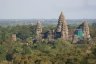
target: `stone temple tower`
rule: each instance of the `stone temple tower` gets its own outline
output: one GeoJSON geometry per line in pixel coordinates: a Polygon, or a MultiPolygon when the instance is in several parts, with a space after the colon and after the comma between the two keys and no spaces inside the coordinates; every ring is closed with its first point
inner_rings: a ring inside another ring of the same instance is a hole
{"type": "Polygon", "coordinates": [[[57,27],[56,32],[61,32],[61,28],[64,20],[64,16],[62,11],[59,17],[57,27]]]}
{"type": "Polygon", "coordinates": [[[87,21],[84,21],[83,26],[84,35],[84,39],[90,39],[90,34],[89,27],[87,21]]]}
{"type": "Polygon", "coordinates": [[[76,28],[75,32],[74,32],[73,43],[81,43],[82,41],[84,41],[84,40],[90,40],[90,31],[89,31],[89,27],[87,21],[84,21],[81,25],[79,25],[79,27],[76,28]],[[80,41],[81,41],[81,42],[80,41]]]}
{"type": "Polygon", "coordinates": [[[42,26],[40,22],[41,21],[38,21],[36,27],[36,39],[38,40],[42,39],[42,26]]]}
{"type": "Polygon", "coordinates": [[[64,40],[68,40],[68,28],[66,22],[63,22],[61,29],[61,38],[64,40]]]}
{"type": "Polygon", "coordinates": [[[60,37],[65,40],[69,39],[68,38],[68,28],[67,23],[63,14],[63,13],[62,11],[59,17],[57,27],[56,31],[57,33],[61,33],[61,36],[60,37]]]}
{"type": "Polygon", "coordinates": [[[11,38],[12,36],[12,41],[16,41],[17,39],[16,38],[16,34],[12,34],[11,38]]]}

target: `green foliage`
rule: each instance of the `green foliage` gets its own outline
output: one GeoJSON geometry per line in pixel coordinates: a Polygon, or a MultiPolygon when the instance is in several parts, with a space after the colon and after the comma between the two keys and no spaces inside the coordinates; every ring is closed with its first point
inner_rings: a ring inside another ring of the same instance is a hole
{"type": "Polygon", "coordinates": [[[22,48],[23,48],[22,54],[27,55],[25,54],[29,54],[29,56],[32,52],[31,48],[25,45],[24,44],[22,48]]]}
{"type": "Polygon", "coordinates": [[[0,61],[7,59],[6,58],[6,50],[4,46],[2,45],[0,45],[0,61]]]}
{"type": "MultiPolygon", "coordinates": [[[[46,38],[45,40],[34,43],[33,44],[32,40],[35,36],[35,26],[27,25],[21,25],[23,26],[17,25],[19,26],[12,26],[4,27],[0,27],[0,64],[96,64],[96,43],[95,41],[91,42],[95,44],[88,43],[90,44],[86,43],[85,42],[87,41],[84,41],[84,44],[73,44],[69,41],[63,41],[62,39],[58,39],[54,41],[56,42],[48,43],[48,41],[46,38]],[[14,33],[16,33],[17,37],[18,40],[15,42],[11,41],[9,37],[14,33]]],[[[50,29],[54,29],[55,27],[53,26],[49,26],[44,28],[44,31],[46,31],[50,29]]],[[[89,31],[91,31],[91,35],[93,35],[92,38],[95,37],[96,33],[95,35],[93,28],[95,27],[91,26],[93,27],[89,27],[93,29],[89,31]]],[[[68,27],[71,29],[72,28],[72,32],[73,31],[75,27],[71,27],[72,26],[68,27]]]]}

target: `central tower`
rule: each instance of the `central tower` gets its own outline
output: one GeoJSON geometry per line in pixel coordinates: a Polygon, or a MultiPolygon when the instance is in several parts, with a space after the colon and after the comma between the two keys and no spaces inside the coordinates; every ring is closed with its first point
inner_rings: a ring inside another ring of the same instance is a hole
{"type": "MultiPolygon", "coordinates": [[[[63,13],[62,11],[59,17],[57,26],[56,30],[56,34],[59,34],[60,35],[60,39],[61,38],[64,40],[68,40],[68,28],[67,23],[63,14],[63,13]]],[[[58,36],[57,37],[58,39],[58,36]]]]}

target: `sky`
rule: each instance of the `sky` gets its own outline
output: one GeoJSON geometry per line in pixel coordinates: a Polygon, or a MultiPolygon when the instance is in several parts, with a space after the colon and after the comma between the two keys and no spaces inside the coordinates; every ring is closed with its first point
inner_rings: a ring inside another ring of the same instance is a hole
{"type": "Polygon", "coordinates": [[[87,19],[96,19],[96,0],[0,0],[0,19],[57,19],[61,12],[62,11],[66,19],[84,19],[82,18],[87,19]]]}

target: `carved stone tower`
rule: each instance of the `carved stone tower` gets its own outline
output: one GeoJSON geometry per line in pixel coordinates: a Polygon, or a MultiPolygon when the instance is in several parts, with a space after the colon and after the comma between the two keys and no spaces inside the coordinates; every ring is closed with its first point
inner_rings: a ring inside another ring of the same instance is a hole
{"type": "Polygon", "coordinates": [[[16,41],[16,34],[12,34],[12,41],[16,41]]]}
{"type": "Polygon", "coordinates": [[[59,17],[57,27],[56,32],[61,32],[61,30],[62,24],[64,20],[64,16],[62,12],[61,13],[59,17]]]}
{"type": "Polygon", "coordinates": [[[42,39],[42,26],[40,22],[38,20],[36,27],[36,39],[38,40],[42,39]]]}
{"type": "Polygon", "coordinates": [[[79,27],[78,26],[74,33],[74,32],[73,43],[82,43],[82,41],[84,41],[84,40],[90,40],[90,31],[89,31],[89,27],[87,21],[84,21],[81,25],[79,25],[79,27]],[[81,42],[80,42],[81,41],[81,42]]]}
{"type": "Polygon", "coordinates": [[[68,40],[68,30],[67,23],[65,22],[63,22],[61,29],[61,38],[64,40],[68,40]]]}
{"type": "Polygon", "coordinates": [[[62,12],[61,13],[59,17],[57,27],[56,32],[61,32],[61,37],[63,40],[67,40],[68,38],[68,28],[67,23],[64,16],[62,12]]]}
{"type": "Polygon", "coordinates": [[[84,21],[83,26],[84,35],[84,39],[89,39],[90,38],[90,34],[89,27],[87,21],[84,21]]]}

